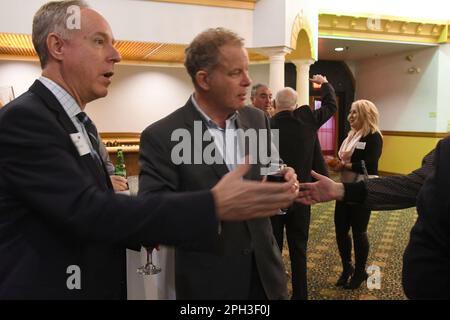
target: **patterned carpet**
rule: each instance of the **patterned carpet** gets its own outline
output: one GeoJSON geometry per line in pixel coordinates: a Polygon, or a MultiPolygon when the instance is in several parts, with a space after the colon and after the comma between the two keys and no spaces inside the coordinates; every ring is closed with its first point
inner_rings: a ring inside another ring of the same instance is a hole
{"type": "MultiPolygon", "coordinates": [[[[367,266],[374,265],[379,266],[381,273],[381,288],[369,290],[364,284],[357,290],[347,290],[335,287],[334,284],[341,272],[341,264],[335,240],[334,223],[333,217],[334,213],[334,201],[323,204],[318,204],[312,207],[312,211],[308,249],[308,286],[310,300],[398,300],[405,299],[401,285],[401,272],[403,252],[409,238],[409,232],[415,222],[416,216],[416,208],[393,211],[373,211],[370,220],[368,230],[370,245],[370,251],[367,266]]],[[[290,276],[290,266],[287,245],[285,242],[283,257],[290,276]]],[[[289,282],[289,289],[291,292],[291,286],[289,282]]]]}

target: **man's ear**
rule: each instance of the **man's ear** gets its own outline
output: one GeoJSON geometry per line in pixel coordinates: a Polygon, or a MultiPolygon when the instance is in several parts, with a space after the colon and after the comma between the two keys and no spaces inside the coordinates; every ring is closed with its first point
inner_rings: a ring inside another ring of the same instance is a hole
{"type": "Polygon", "coordinates": [[[206,71],[202,70],[201,70],[197,72],[195,78],[196,78],[196,82],[199,87],[204,90],[207,91],[210,89],[208,74],[206,71]]]}
{"type": "Polygon", "coordinates": [[[46,42],[48,50],[48,54],[54,59],[59,61],[63,60],[63,56],[64,50],[63,51],[64,43],[64,42],[60,35],[56,33],[50,33],[47,37],[46,42]]]}

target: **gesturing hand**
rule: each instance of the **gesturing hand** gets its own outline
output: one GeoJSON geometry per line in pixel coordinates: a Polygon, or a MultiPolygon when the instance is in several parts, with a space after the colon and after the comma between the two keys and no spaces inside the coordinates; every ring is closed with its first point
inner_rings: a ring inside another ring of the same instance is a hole
{"type": "Polygon", "coordinates": [[[320,84],[327,83],[328,81],[326,77],[322,75],[318,74],[316,75],[315,75],[309,80],[315,83],[320,84]]]}
{"type": "Polygon", "coordinates": [[[243,220],[274,215],[282,208],[289,207],[297,196],[299,189],[294,185],[298,182],[293,177],[292,171],[287,172],[288,181],[283,183],[263,182],[244,180],[243,177],[251,167],[247,164],[243,164],[227,174],[213,187],[212,192],[215,200],[218,217],[221,220],[243,220]]]}
{"type": "Polygon", "coordinates": [[[342,200],[344,195],[344,188],[342,183],[337,183],[325,176],[319,174],[312,170],[311,173],[312,177],[318,181],[311,183],[301,183],[299,192],[296,201],[305,205],[309,205],[314,204],[318,202],[325,202],[333,200],[342,200]]]}

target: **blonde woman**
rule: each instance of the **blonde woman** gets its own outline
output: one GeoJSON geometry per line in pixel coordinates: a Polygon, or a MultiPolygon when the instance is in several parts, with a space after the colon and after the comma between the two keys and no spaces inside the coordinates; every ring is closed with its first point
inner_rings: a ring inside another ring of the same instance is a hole
{"type": "MultiPolygon", "coordinates": [[[[379,116],[376,106],[368,100],[357,100],[352,105],[348,118],[351,128],[338,153],[340,161],[332,169],[341,172],[341,182],[354,182],[361,179],[365,175],[378,175],[378,161],[381,155],[383,140],[378,126],[379,116]]],[[[335,226],[337,243],[343,266],[343,271],[335,286],[342,286],[347,289],[357,289],[368,278],[365,268],[369,250],[369,245],[367,233],[367,228],[371,211],[359,204],[349,204],[336,200],[335,215],[335,226]],[[353,267],[351,260],[352,240],[349,233],[351,227],[352,231],[355,257],[355,267],[353,267]]]]}

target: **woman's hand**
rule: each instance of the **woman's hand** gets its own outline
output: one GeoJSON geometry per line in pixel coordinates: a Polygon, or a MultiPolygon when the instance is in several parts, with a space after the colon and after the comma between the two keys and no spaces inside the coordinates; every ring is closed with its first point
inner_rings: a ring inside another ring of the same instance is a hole
{"type": "Polygon", "coordinates": [[[326,162],[327,164],[333,171],[338,172],[343,170],[344,164],[340,159],[337,158],[333,158],[329,157],[331,158],[326,158],[326,162]]]}

